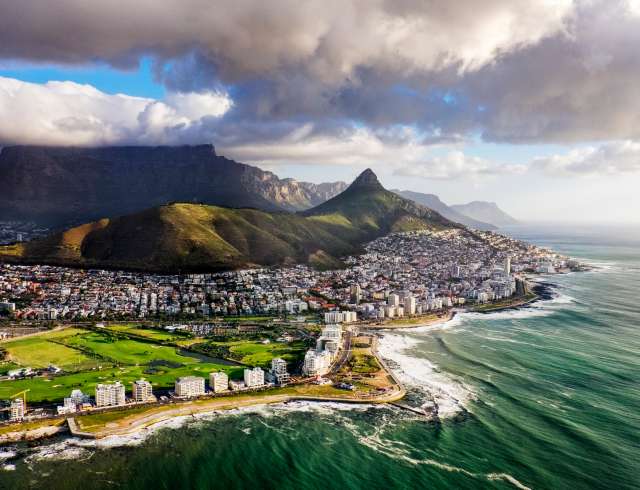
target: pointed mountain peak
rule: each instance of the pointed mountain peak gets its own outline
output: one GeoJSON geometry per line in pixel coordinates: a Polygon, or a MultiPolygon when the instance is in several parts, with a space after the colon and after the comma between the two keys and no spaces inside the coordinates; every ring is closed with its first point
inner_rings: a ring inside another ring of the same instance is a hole
{"type": "Polygon", "coordinates": [[[359,175],[353,182],[348,189],[359,189],[380,190],[384,189],[378,179],[376,175],[372,170],[368,168],[359,175]]]}

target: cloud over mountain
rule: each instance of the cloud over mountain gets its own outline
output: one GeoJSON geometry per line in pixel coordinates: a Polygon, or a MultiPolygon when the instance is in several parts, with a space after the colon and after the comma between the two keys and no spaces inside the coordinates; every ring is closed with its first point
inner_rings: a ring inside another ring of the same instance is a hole
{"type": "Polygon", "coordinates": [[[106,63],[118,69],[135,69],[143,58],[151,59],[155,77],[169,93],[161,100],[106,94],[88,86],[61,81],[39,85],[0,78],[0,143],[97,144],[139,143],[143,144],[212,142],[236,158],[273,165],[280,163],[356,164],[374,159],[384,164],[394,162],[397,174],[435,178],[522,171],[518,166],[505,167],[460,153],[460,143],[472,138],[491,142],[568,144],[610,140],[636,142],[640,139],[640,14],[637,0],[489,0],[479,8],[476,1],[428,2],[416,0],[331,0],[302,4],[293,0],[221,2],[190,0],[83,2],[79,0],[58,0],[54,9],[42,0],[0,0],[0,58],[13,63],[79,65],[106,63]],[[432,146],[452,144],[448,154],[433,154],[432,146]]]}

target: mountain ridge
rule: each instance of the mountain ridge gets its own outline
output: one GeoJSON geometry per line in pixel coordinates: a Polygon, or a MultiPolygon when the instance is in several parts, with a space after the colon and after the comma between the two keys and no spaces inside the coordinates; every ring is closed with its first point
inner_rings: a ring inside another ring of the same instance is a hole
{"type": "Polygon", "coordinates": [[[107,216],[125,215],[171,202],[192,202],[233,207],[252,207],[269,211],[296,211],[310,208],[346,189],[345,182],[316,184],[289,179],[281,179],[273,173],[217,155],[213,145],[179,146],[126,146],[93,148],[32,146],[8,146],[0,149],[0,180],[4,188],[0,196],[0,220],[25,220],[52,227],[95,220],[107,216]]]}
{"type": "Polygon", "coordinates": [[[306,263],[319,268],[339,268],[341,257],[360,252],[364,243],[393,231],[463,228],[435,212],[384,189],[370,170],[340,194],[312,209],[296,213],[283,211],[273,212],[244,208],[233,208],[187,203],[175,203],[152,208],[129,215],[87,223],[42,239],[0,248],[0,260],[27,263],[46,263],[55,265],[133,269],[157,272],[228,270],[259,265],[267,266],[306,263]]]}

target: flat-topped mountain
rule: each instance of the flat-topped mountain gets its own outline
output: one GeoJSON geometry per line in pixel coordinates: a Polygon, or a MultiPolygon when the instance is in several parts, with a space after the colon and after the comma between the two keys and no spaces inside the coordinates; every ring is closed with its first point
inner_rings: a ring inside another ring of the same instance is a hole
{"type": "Polygon", "coordinates": [[[4,147],[0,153],[0,220],[25,220],[51,227],[94,220],[106,216],[118,216],[173,202],[188,202],[218,205],[229,207],[252,207],[269,211],[308,209],[329,199],[347,187],[343,182],[316,184],[278,178],[275,174],[219,156],[212,145],[193,146],[73,148],[22,146],[4,147]]]}
{"type": "Polygon", "coordinates": [[[468,227],[480,230],[494,230],[498,228],[495,225],[471,218],[457,211],[443,202],[437,195],[432,194],[428,194],[405,190],[406,191],[392,190],[397,194],[436,211],[449,220],[462,224],[468,227]]]}
{"type": "Polygon", "coordinates": [[[452,205],[451,208],[460,213],[473,219],[489,223],[498,227],[518,224],[517,220],[500,209],[496,203],[483,201],[473,201],[469,203],[458,205],[452,205]]]}
{"type": "Polygon", "coordinates": [[[234,209],[215,206],[184,203],[171,204],[112,219],[104,219],[76,227],[40,240],[0,248],[0,260],[91,267],[106,267],[158,271],[198,271],[231,269],[251,266],[308,263],[320,268],[340,266],[340,257],[359,252],[364,243],[390,232],[429,229],[435,230],[460,227],[437,213],[384,189],[373,172],[367,170],[342,193],[317,207],[300,213],[262,211],[255,209],[234,209]]]}

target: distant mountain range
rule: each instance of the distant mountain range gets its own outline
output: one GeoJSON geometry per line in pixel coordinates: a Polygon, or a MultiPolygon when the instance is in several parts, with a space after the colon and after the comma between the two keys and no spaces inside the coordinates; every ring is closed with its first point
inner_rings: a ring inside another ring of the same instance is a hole
{"type": "Polygon", "coordinates": [[[120,217],[92,222],[42,239],[0,248],[0,259],[28,263],[44,263],[75,266],[108,267],[155,271],[195,271],[231,269],[256,265],[271,265],[308,263],[320,268],[340,266],[339,257],[359,252],[366,242],[394,231],[435,230],[461,227],[432,210],[384,189],[373,172],[366,169],[344,192],[309,210],[297,213],[242,209],[186,203],[171,204],[120,217]]]}
{"type": "Polygon", "coordinates": [[[407,190],[403,191],[397,190],[392,191],[405,198],[427,207],[431,208],[450,220],[464,225],[471,228],[482,230],[494,230],[498,227],[488,222],[479,221],[469,217],[464,214],[459,212],[442,202],[439,197],[433,194],[426,194],[407,190]]]}
{"type": "Polygon", "coordinates": [[[455,211],[476,220],[487,222],[499,227],[518,224],[517,220],[506,213],[499,208],[496,203],[492,202],[478,201],[474,201],[466,204],[456,205],[452,205],[451,208],[455,211]]]}
{"type": "Polygon", "coordinates": [[[0,220],[25,220],[52,227],[95,220],[107,216],[118,216],[173,202],[191,202],[233,207],[251,207],[269,211],[296,211],[311,208],[342,192],[348,186],[342,182],[315,184],[288,179],[281,179],[272,173],[219,156],[212,145],[199,146],[153,147],[61,148],[30,146],[4,147],[0,153],[0,220]]]}

